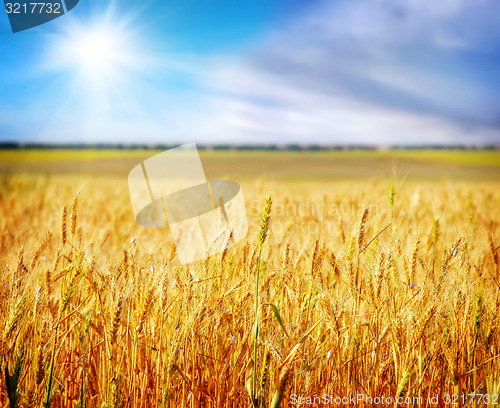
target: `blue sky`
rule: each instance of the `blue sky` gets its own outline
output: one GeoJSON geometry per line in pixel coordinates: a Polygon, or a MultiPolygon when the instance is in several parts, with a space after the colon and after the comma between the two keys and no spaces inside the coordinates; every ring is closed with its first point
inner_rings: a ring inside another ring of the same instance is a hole
{"type": "Polygon", "coordinates": [[[6,12],[0,11],[0,141],[142,143],[282,143],[457,144],[500,143],[500,2],[493,0],[443,0],[434,4],[426,0],[265,0],[241,1],[219,0],[129,1],[80,0],[79,4],[67,14],[39,27],[12,34],[6,12]]]}

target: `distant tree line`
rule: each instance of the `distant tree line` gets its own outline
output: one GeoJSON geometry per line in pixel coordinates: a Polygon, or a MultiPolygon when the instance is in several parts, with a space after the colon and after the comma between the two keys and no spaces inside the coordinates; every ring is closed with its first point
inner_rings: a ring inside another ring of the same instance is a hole
{"type": "MultiPolygon", "coordinates": [[[[354,144],[336,145],[316,144],[213,144],[196,143],[199,150],[214,150],[227,151],[231,150],[246,151],[254,151],[258,150],[271,151],[341,151],[364,150],[368,151],[385,149],[386,150],[493,150],[500,150],[500,144],[456,145],[441,145],[437,144],[421,145],[388,145],[380,146],[376,145],[354,144]]],[[[110,150],[167,150],[179,146],[182,142],[170,144],[122,144],[100,143],[91,144],[83,143],[68,143],[62,144],[48,143],[0,142],[0,149],[4,150],[13,149],[66,149],[70,150],[83,149],[110,150]]]]}

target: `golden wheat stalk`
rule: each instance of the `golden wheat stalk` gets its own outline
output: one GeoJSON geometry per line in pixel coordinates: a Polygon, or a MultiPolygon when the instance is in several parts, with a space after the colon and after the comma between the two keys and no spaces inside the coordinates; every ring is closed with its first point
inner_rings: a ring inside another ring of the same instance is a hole
{"type": "Polygon", "coordinates": [[[498,280],[500,277],[499,257],[498,256],[498,248],[496,248],[491,231],[488,235],[488,240],[490,251],[491,256],[496,272],[496,279],[498,280]]]}
{"type": "Polygon", "coordinates": [[[268,348],[265,354],[262,368],[260,381],[261,395],[261,407],[265,407],[265,402],[267,401],[269,386],[269,371],[271,359],[271,353],[268,348]]]}
{"type": "Polygon", "coordinates": [[[15,330],[18,326],[21,319],[24,314],[26,303],[26,297],[18,295],[13,302],[8,315],[2,334],[2,342],[5,343],[5,342],[15,330]]]}
{"type": "Polygon", "coordinates": [[[318,280],[321,269],[323,262],[325,251],[325,244],[324,242],[320,244],[319,240],[316,240],[315,246],[313,251],[311,263],[311,273],[312,281],[318,280]]]}
{"type": "Polygon", "coordinates": [[[413,337],[412,338],[411,343],[415,344],[416,343],[423,337],[425,330],[426,327],[429,322],[434,314],[436,310],[436,305],[432,305],[426,309],[426,311],[421,318],[416,329],[413,333],[413,337]]]}
{"type": "Polygon", "coordinates": [[[259,249],[261,249],[265,241],[268,234],[269,224],[270,219],[272,202],[272,198],[270,194],[265,198],[265,202],[261,218],[260,229],[258,239],[259,249]]]}
{"type": "Polygon", "coordinates": [[[67,236],[67,229],[66,220],[67,210],[65,206],[62,208],[61,221],[61,246],[64,246],[66,242],[67,236]]]}
{"type": "Polygon", "coordinates": [[[83,274],[83,270],[82,270],[80,265],[75,265],[71,267],[72,271],[69,281],[63,290],[61,294],[60,301],[60,315],[64,312],[68,306],[76,290],[76,288],[83,274]]]}
{"type": "Polygon", "coordinates": [[[415,282],[415,277],[417,265],[418,257],[418,252],[420,241],[420,237],[418,237],[416,242],[415,243],[411,259],[411,265],[410,280],[409,284],[411,284],[415,282]]]}
{"type": "Polygon", "coordinates": [[[280,407],[282,401],[292,381],[293,377],[293,372],[291,364],[288,364],[283,371],[280,377],[279,384],[275,392],[271,403],[270,408],[276,408],[280,407]]]}
{"type": "Polygon", "coordinates": [[[339,217],[337,226],[338,232],[338,234],[340,238],[342,243],[345,244],[346,240],[346,238],[343,226],[343,222],[342,217],[339,217]]]}
{"type": "Polygon", "coordinates": [[[136,334],[139,335],[141,334],[144,328],[144,325],[149,314],[152,308],[154,297],[154,288],[155,287],[151,286],[147,293],[146,297],[143,300],[141,305],[139,309],[139,316],[136,328],[136,334]]]}
{"type": "Polygon", "coordinates": [[[365,208],[360,223],[358,235],[358,251],[361,252],[363,248],[364,239],[366,227],[366,223],[368,216],[369,212],[369,208],[365,208]]]}
{"type": "Polygon", "coordinates": [[[76,235],[75,234],[76,225],[77,221],[77,214],[78,198],[79,192],[76,193],[78,194],[76,194],[72,205],[70,219],[71,219],[70,230],[72,236],[76,235]]]}
{"type": "Polygon", "coordinates": [[[37,249],[33,257],[30,267],[30,269],[33,269],[40,255],[45,248],[48,244],[52,236],[52,231],[48,231],[45,236],[41,243],[37,249]]]}
{"type": "Polygon", "coordinates": [[[18,253],[18,258],[16,272],[14,276],[13,283],[13,288],[14,296],[17,296],[20,290],[23,279],[28,273],[28,271],[24,263],[24,247],[21,247],[18,253]]]}
{"type": "Polygon", "coordinates": [[[257,345],[259,334],[259,278],[261,263],[262,248],[268,234],[269,222],[271,214],[272,198],[270,194],[265,199],[264,207],[262,212],[258,242],[259,250],[257,263],[257,267],[255,291],[255,316],[254,339],[254,353],[253,366],[252,389],[252,402],[255,407],[257,404],[256,394],[257,382],[257,345]]]}
{"type": "Polygon", "coordinates": [[[117,299],[114,305],[112,312],[112,317],[111,326],[109,331],[109,335],[110,341],[113,345],[116,341],[116,339],[119,327],[122,312],[123,298],[123,294],[120,294],[117,299]]]}
{"type": "Polygon", "coordinates": [[[340,271],[336,256],[335,255],[333,251],[330,251],[329,259],[328,259],[333,271],[334,277],[338,279],[340,276],[340,271]]]}

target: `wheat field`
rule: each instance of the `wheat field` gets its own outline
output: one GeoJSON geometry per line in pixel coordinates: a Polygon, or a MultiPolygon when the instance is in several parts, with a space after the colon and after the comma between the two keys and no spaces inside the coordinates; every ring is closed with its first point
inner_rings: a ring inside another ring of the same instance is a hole
{"type": "Polygon", "coordinates": [[[358,406],[495,406],[500,402],[500,259],[500,182],[491,181],[407,181],[382,179],[366,181],[305,181],[249,179],[242,183],[249,223],[248,237],[221,254],[191,265],[179,265],[168,229],[144,229],[134,223],[126,180],[118,177],[3,175],[0,179],[0,317],[2,365],[0,400],[1,407],[227,407],[350,406],[354,397],[358,406]]]}

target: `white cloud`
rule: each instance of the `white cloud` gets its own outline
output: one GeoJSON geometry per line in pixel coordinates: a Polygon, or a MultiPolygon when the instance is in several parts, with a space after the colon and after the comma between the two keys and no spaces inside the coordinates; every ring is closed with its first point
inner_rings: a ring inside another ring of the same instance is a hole
{"type": "Polygon", "coordinates": [[[500,141],[500,100],[498,94],[499,82],[488,84],[488,72],[479,72],[484,66],[468,60],[463,51],[486,52],[497,45],[500,32],[500,6],[489,1],[468,2],[464,0],[447,0],[436,5],[423,0],[345,1],[326,3],[271,33],[249,57],[213,63],[200,77],[215,95],[211,100],[215,106],[225,107],[232,119],[228,126],[245,138],[258,142],[341,143],[471,143],[500,141]],[[496,16],[491,8],[499,10],[496,16]]]}

